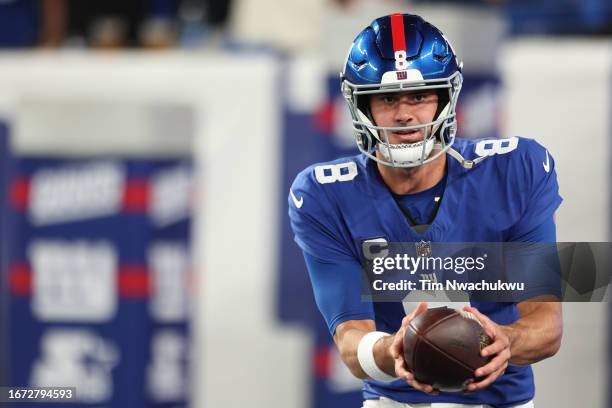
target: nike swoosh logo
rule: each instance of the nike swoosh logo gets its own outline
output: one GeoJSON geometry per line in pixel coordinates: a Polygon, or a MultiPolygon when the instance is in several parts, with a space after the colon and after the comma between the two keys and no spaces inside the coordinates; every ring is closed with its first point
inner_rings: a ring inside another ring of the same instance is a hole
{"type": "Polygon", "coordinates": [[[545,164],[543,161],[543,167],[546,173],[550,172],[550,164],[548,152],[546,149],[546,160],[545,164]]]}
{"type": "Polygon", "coordinates": [[[293,201],[296,207],[299,209],[302,207],[304,201],[304,197],[300,197],[300,199],[297,198],[291,189],[290,190],[290,194],[293,201]]]}

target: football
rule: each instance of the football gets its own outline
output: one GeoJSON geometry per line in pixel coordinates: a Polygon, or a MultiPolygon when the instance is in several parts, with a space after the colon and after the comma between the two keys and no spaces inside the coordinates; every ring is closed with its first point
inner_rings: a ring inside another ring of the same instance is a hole
{"type": "Polygon", "coordinates": [[[473,373],[478,368],[486,364],[491,357],[482,357],[479,352],[492,342],[491,338],[487,335],[475,316],[470,313],[446,307],[439,307],[430,309],[414,318],[410,323],[405,333],[403,343],[404,357],[408,368],[414,375],[417,381],[428,384],[443,391],[457,391],[462,389],[466,383],[475,380],[473,373]]]}

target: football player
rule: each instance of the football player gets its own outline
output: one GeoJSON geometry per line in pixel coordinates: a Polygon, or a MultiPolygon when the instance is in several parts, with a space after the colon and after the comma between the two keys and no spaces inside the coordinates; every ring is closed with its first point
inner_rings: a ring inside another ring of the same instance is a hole
{"type": "Polygon", "coordinates": [[[477,381],[465,385],[463,392],[444,392],[417,381],[403,360],[402,339],[409,321],[427,309],[427,303],[405,312],[401,302],[362,302],[361,279],[365,242],[556,242],[553,214],[561,203],[553,160],[545,148],[531,139],[515,137],[508,139],[464,140],[456,138],[456,106],[462,83],[462,67],[450,43],[438,29],[417,15],[395,14],[376,19],[357,36],[349,51],[341,77],[342,91],[351,112],[355,137],[361,154],[307,167],[296,178],[289,193],[289,215],[297,244],[302,249],[317,303],[343,360],[353,374],[364,380],[364,407],[423,407],[445,402],[444,407],[482,406],[505,407],[533,407],[534,385],[530,364],[554,355],[559,349],[562,332],[562,310],[556,296],[546,295],[539,302],[525,301],[501,303],[473,302],[464,309],[476,316],[494,342],[480,352],[492,359],[473,373],[477,381]]]}

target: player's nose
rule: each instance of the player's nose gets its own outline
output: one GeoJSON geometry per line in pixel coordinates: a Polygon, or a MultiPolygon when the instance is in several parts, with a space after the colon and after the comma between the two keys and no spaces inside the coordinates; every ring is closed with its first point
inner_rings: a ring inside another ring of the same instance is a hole
{"type": "Polygon", "coordinates": [[[408,103],[401,101],[398,105],[395,114],[395,120],[400,123],[410,123],[415,121],[415,118],[413,110],[408,103]]]}

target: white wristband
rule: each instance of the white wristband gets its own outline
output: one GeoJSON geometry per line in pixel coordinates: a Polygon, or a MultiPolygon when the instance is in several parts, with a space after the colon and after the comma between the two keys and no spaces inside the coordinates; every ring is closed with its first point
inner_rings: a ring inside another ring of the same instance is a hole
{"type": "Polygon", "coordinates": [[[357,355],[360,365],[364,372],[371,378],[378,381],[389,382],[396,380],[396,377],[390,376],[379,368],[375,362],[374,351],[374,344],[382,337],[391,335],[389,333],[373,331],[366,334],[361,340],[358,346],[357,355]]]}

